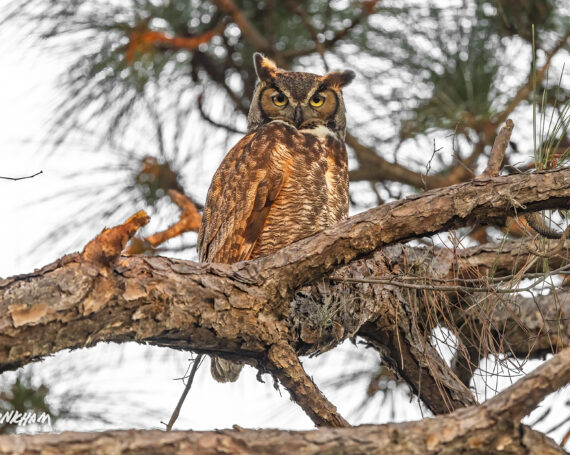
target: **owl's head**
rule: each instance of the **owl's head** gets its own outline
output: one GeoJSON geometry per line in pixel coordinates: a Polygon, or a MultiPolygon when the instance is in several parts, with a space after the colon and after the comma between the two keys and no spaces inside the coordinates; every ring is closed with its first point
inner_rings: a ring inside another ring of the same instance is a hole
{"type": "Polygon", "coordinates": [[[277,67],[274,62],[259,53],[254,53],[254,63],[258,80],[248,115],[248,133],[273,120],[280,120],[290,123],[298,129],[312,128],[320,125],[324,125],[344,140],[346,127],[345,109],[341,89],[352,81],[355,76],[355,72],[348,70],[331,72],[322,76],[310,73],[286,71],[277,67]]]}

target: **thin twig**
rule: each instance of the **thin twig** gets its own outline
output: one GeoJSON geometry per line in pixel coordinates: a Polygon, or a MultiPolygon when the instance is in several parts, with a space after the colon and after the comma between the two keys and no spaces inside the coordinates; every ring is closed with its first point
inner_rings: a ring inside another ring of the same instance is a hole
{"type": "Polygon", "coordinates": [[[40,170],[40,171],[32,175],[21,177],[10,177],[0,176],[0,179],[15,181],[21,180],[28,179],[35,177],[38,175],[43,174],[43,171],[40,170]]]}
{"type": "Polygon", "coordinates": [[[238,129],[230,125],[220,123],[214,120],[204,111],[203,102],[203,93],[198,96],[197,103],[199,112],[204,120],[216,127],[223,128],[230,132],[240,134],[246,134],[246,132],[238,129]]]}
{"type": "Polygon", "coordinates": [[[515,289],[501,289],[490,287],[479,288],[463,286],[457,286],[433,285],[409,283],[388,279],[368,279],[346,278],[337,278],[330,275],[329,279],[339,282],[356,283],[382,284],[387,285],[392,285],[398,287],[423,290],[429,290],[447,292],[462,292],[487,293],[503,293],[501,294],[526,292],[531,290],[547,278],[547,274],[528,287],[515,289]]]}
{"type": "Polygon", "coordinates": [[[189,392],[193,382],[196,373],[202,361],[204,356],[203,354],[199,354],[194,361],[186,386],[170,419],[166,427],[166,431],[171,431],[174,424],[179,416],[180,411],[183,404],[189,392]]]}
{"type": "Polygon", "coordinates": [[[429,173],[431,169],[431,163],[437,152],[438,152],[443,149],[442,148],[436,149],[436,148],[435,137],[433,140],[433,152],[426,166],[426,168],[425,175],[421,173],[421,178],[424,189],[427,190],[426,180],[425,179],[429,173]]]}

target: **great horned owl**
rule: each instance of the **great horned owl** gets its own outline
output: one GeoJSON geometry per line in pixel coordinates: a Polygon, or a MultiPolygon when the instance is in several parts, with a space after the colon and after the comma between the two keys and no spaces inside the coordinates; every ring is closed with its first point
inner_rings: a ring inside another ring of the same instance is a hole
{"type": "MultiPolygon", "coordinates": [[[[355,73],[349,70],[332,72],[322,76],[308,73],[284,71],[267,58],[256,52],[254,62],[258,79],[248,116],[248,133],[229,152],[215,173],[208,193],[198,237],[198,249],[201,262],[233,263],[270,254],[296,241],[311,235],[345,218],[348,213],[349,198],[348,191],[347,155],[344,143],[346,125],[344,104],[341,89],[353,80],[355,73]]],[[[219,358],[212,358],[212,376],[220,382],[236,381],[242,366],[219,358]]]]}

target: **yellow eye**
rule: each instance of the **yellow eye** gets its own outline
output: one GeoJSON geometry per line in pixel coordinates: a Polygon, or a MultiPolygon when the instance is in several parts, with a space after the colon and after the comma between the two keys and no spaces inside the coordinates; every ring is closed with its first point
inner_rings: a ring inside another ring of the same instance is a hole
{"type": "Polygon", "coordinates": [[[281,93],[278,94],[273,96],[272,99],[274,104],[279,107],[282,107],[286,105],[288,101],[286,97],[281,93]]]}
{"type": "Polygon", "coordinates": [[[319,94],[315,95],[310,99],[310,105],[314,107],[319,107],[323,105],[325,100],[325,98],[321,95],[317,95],[319,94]]]}

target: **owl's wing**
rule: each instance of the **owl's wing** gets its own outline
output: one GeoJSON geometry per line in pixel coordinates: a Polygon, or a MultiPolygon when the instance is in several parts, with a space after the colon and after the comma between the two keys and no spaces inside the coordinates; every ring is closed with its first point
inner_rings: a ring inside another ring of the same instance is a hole
{"type": "Polygon", "coordinates": [[[275,160],[276,147],[282,146],[271,133],[271,129],[263,128],[259,131],[246,136],[232,148],[214,175],[208,194],[198,239],[198,248],[201,262],[213,262],[232,263],[248,259],[263,229],[267,215],[281,189],[287,172],[285,160],[275,160]]]}

